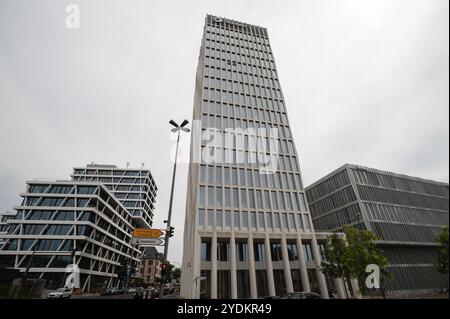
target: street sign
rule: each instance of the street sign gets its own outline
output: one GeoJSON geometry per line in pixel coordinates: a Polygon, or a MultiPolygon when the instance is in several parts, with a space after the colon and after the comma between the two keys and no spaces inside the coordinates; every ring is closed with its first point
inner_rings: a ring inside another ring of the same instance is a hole
{"type": "Polygon", "coordinates": [[[149,229],[141,228],[137,228],[133,230],[133,238],[157,238],[161,237],[164,233],[159,229],[149,229]]]}
{"type": "Polygon", "coordinates": [[[155,238],[133,238],[132,243],[132,244],[142,246],[163,246],[165,242],[163,239],[155,238]]]}

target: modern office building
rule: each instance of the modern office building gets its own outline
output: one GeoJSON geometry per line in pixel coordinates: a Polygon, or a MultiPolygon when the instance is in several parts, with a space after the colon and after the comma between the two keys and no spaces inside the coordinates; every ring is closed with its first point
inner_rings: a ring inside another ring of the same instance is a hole
{"type": "Polygon", "coordinates": [[[252,298],[281,295],[287,292],[314,290],[325,298],[329,297],[326,279],[320,269],[321,255],[318,240],[324,241],[327,234],[316,234],[313,227],[304,194],[298,156],[292,137],[284,100],[266,28],[208,15],[205,23],[197,70],[193,117],[184,238],[184,250],[182,266],[181,295],[187,298],[252,298]]]}
{"type": "Polygon", "coordinates": [[[10,227],[10,224],[6,220],[13,219],[16,214],[16,212],[11,212],[7,211],[3,213],[0,213],[0,246],[5,242],[2,236],[7,234],[10,227]]]}
{"type": "Polygon", "coordinates": [[[344,224],[370,230],[382,239],[377,243],[385,253],[390,262],[389,271],[393,274],[393,278],[387,281],[384,288],[388,294],[397,295],[428,293],[440,288],[448,288],[449,280],[448,275],[442,275],[437,270],[437,247],[436,238],[444,226],[449,226],[449,184],[354,165],[346,164],[306,188],[306,193],[315,229],[319,231],[342,231],[344,224]]]}
{"type": "Polygon", "coordinates": [[[75,167],[71,176],[74,181],[95,181],[103,183],[112,193],[126,208],[133,217],[133,225],[140,228],[152,228],[154,209],[157,191],[157,186],[149,169],[141,169],[119,168],[114,165],[109,165],[89,164],[85,167],[75,167]]]}
{"type": "Polygon", "coordinates": [[[29,278],[47,279],[47,288],[58,288],[64,284],[65,270],[69,264],[77,264],[80,270],[80,288],[83,292],[94,291],[117,284],[119,274],[123,265],[128,263],[136,267],[141,252],[131,245],[131,235],[133,227],[133,219],[121,202],[102,183],[82,181],[32,181],[27,183],[26,192],[21,194],[23,201],[16,209],[17,213],[6,221],[10,228],[2,236],[4,242],[0,247],[0,267],[17,269],[22,273],[26,272],[29,278]]]}

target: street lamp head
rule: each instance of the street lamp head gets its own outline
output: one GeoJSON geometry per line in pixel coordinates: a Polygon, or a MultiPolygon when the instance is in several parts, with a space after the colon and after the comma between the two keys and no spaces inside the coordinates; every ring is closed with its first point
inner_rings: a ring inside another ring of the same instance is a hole
{"type": "Polygon", "coordinates": [[[189,131],[191,130],[183,127],[181,127],[181,130],[187,133],[191,132],[189,131]]]}
{"type": "Polygon", "coordinates": [[[170,124],[177,128],[179,127],[177,123],[173,120],[170,120],[169,124],[170,124]]]}
{"type": "Polygon", "coordinates": [[[186,120],[184,120],[180,126],[181,127],[183,128],[184,127],[190,122],[186,120]]]}
{"type": "Polygon", "coordinates": [[[175,133],[181,129],[177,127],[176,127],[172,129],[171,128],[171,132],[175,133]]]}

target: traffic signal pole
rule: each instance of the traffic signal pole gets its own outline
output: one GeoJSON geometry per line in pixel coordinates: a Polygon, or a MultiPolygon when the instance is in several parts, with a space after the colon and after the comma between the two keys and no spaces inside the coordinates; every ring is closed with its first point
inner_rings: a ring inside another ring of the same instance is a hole
{"type": "MultiPolygon", "coordinates": [[[[173,172],[171,190],[169,206],[168,218],[167,221],[167,227],[165,236],[164,257],[164,262],[166,263],[167,262],[169,243],[169,239],[171,236],[172,231],[171,230],[171,220],[173,200],[175,181],[177,162],[178,149],[179,145],[180,135],[180,130],[178,130],[178,134],[177,141],[175,157],[173,172]]],[[[161,279],[161,285],[159,293],[159,297],[162,298],[164,295],[164,291],[166,280],[167,274],[167,270],[166,268],[166,273],[161,279]]]]}

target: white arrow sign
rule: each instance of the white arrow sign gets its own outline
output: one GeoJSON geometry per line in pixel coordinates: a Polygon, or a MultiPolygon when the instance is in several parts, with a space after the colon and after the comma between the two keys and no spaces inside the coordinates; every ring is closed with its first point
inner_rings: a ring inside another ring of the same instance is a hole
{"type": "Polygon", "coordinates": [[[133,238],[132,242],[134,245],[147,246],[162,246],[164,245],[164,241],[163,239],[155,238],[133,238]]]}

